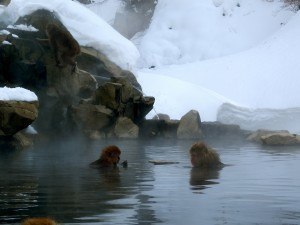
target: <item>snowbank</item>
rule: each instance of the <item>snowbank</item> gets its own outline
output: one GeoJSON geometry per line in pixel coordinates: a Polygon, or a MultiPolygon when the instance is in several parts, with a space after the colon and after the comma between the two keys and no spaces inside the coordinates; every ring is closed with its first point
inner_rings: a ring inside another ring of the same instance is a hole
{"type": "Polygon", "coordinates": [[[183,81],[179,79],[164,76],[157,74],[149,73],[140,71],[138,74],[138,81],[143,88],[144,94],[148,95],[155,96],[155,102],[154,109],[147,116],[147,118],[152,118],[158,113],[164,113],[169,115],[173,119],[179,119],[191,109],[197,110],[200,112],[201,120],[210,121],[216,121],[217,110],[222,103],[226,102],[234,104],[234,102],[212,91],[202,87],[199,85],[183,81]]]}
{"type": "Polygon", "coordinates": [[[279,0],[270,1],[258,0],[188,0],[184,1],[180,0],[159,0],[156,8],[152,22],[146,34],[142,39],[139,48],[141,56],[140,67],[146,67],[185,63],[214,58],[242,51],[254,46],[273,33],[289,20],[294,13],[283,8],[283,1],[279,0]]]}
{"type": "Polygon", "coordinates": [[[261,129],[278,130],[282,130],[286,129],[294,133],[300,133],[300,107],[296,108],[284,109],[251,109],[243,107],[239,107],[228,103],[222,105],[219,109],[217,116],[217,121],[227,124],[239,124],[242,129],[253,130],[261,129]]]}
{"type": "Polygon", "coordinates": [[[139,52],[133,44],[122,36],[103,20],[91,11],[79,3],[69,0],[53,0],[49,1],[41,0],[13,0],[0,16],[4,19],[6,23],[13,23],[20,17],[31,13],[39,9],[45,9],[56,12],[60,18],[61,22],[65,25],[79,43],[83,46],[93,47],[106,55],[111,60],[124,69],[130,70],[134,67],[139,56],[139,52]]]}
{"type": "Polygon", "coordinates": [[[38,99],[38,98],[35,93],[32,92],[26,89],[18,87],[17,88],[13,88],[3,87],[4,88],[0,88],[0,100],[5,101],[37,101],[38,99]]]}
{"type": "MultiPolygon", "coordinates": [[[[169,84],[167,87],[165,99],[171,99],[174,89],[171,82],[175,78],[209,90],[233,102],[237,105],[255,109],[256,108],[283,109],[296,107],[300,107],[300,98],[298,92],[300,86],[299,69],[299,65],[300,43],[298,38],[300,35],[299,22],[300,24],[300,11],[284,26],[277,32],[262,44],[249,50],[237,54],[204,61],[181,65],[168,66],[154,70],[145,70],[139,74],[146,74],[140,78],[141,84],[146,75],[156,80],[157,73],[171,78],[164,78],[169,84]]],[[[193,101],[194,109],[199,109],[205,106],[204,110],[199,112],[204,116],[206,110],[215,115],[216,106],[211,104],[209,99],[214,98],[214,96],[209,96],[205,93],[201,94],[200,88],[198,92],[199,98],[198,104],[193,101]],[[207,96],[202,98],[200,96],[207,96]]],[[[155,105],[157,112],[167,112],[172,118],[178,115],[172,110],[167,110],[171,107],[167,103],[163,105],[155,105]]],[[[156,95],[158,89],[153,85],[147,89],[147,94],[152,94],[159,99],[156,95]]],[[[179,89],[175,89],[186,96],[186,101],[189,101],[189,96],[193,95],[193,89],[184,92],[179,89]]],[[[209,120],[213,117],[207,117],[203,116],[203,120],[209,120]]],[[[185,105],[191,105],[191,102],[185,105]]],[[[190,110],[187,107],[186,111],[190,110]]]]}

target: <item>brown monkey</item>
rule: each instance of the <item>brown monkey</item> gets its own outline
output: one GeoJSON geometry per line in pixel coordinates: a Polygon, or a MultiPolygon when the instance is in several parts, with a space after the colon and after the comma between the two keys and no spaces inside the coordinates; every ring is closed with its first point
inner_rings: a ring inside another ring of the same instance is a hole
{"type": "Polygon", "coordinates": [[[190,149],[191,162],[194,167],[209,168],[217,168],[223,166],[223,165],[220,160],[219,156],[217,152],[206,145],[206,144],[202,142],[198,142],[194,144],[193,144],[191,148],[190,149]]]}
{"type": "Polygon", "coordinates": [[[77,55],[80,54],[80,47],[78,43],[68,31],[61,28],[57,25],[53,23],[51,23],[47,25],[46,29],[46,33],[49,39],[50,44],[54,52],[56,62],[58,67],[64,67],[68,65],[72,65],[72,72],[74,72],[76,68],[76,64],[75,60],[74,60],[77,55]]]}
{"type": "Polygon", "coordinates": [[[57,224],[54,220],[47,218],[29,218],[25,220],[22,223],[22,225],[57,225],[57,224]]]}
{"type": "Polygon", "coordinates": [[[90,165],[98,167],[116,167],[120,160],[121,151],[118,147],[114,145],[110,145],[110,146],[105,147],[102,151],[101,155],[99,159],[91,163],[90,165]]]}

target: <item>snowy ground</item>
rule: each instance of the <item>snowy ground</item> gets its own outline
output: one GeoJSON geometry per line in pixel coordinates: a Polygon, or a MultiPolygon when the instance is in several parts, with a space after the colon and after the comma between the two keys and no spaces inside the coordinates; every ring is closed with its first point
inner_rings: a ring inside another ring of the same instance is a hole
{"type": "MultiPolygon", "coordinates": [[[[294,107],[300,107],[300,97],[296,94],[300,83],[298,72],[300,67],[298,62],[300,46],[298,39],[300,32],[300,13],[296,14],[283,6],[282,1],[263,1],[259,0],[243,1],[226,0],[222,1],[205,1],[189,0],[189,5],[180,1],[162,0],[158,3],[151,26],[141,40],[137,41],[141,56],[139,66],[138,79],[142,86],[145,93],[157,97],[155,107],[157,113],[162,112],[178,119],[191,108],[199,110],[203,121],[213,121],[217,119],[218,109],[223,103],[227,102],[253,110],[261,108],[272,109],[268,116],[275,125],[279,115],[275,109],[286,109],[294,107]],[[155,65],[154,69],[147,68],[155,65]],[[225,11],[225,16],[221,13],[225,11]]],[[[251,129],[261,128],[261,121],[256,124],[254,119],[249,118],[247,122],[252,124],[251,129]]],[[[239,114],[232,115],[232,120],[227,122],[238,122],[239,114]]],[[[273,126],[282,129],[290,129],[288,125],[282,124],[282,127],[273,126]]],[[[294,111],[299,118],[299,111],[294,111]]],[[[297,119],[298,126],[300,132],[300,123],[297,119]]],[[[150,118],[154,113],[149,115],[150,118]]]]}
{"type": "MultiPolygon", "coordinates": [[[[92,5],[86,7],[70,0],[55,0],[51,1],[35,0],[13,0],[7,9],[0,9],[4,12],[0,17],[12,22],[21,16],[38,8],[45,8],[56,11],[63,22],[82,45],[92,46],[108,54],[110,58],[124,68],[133,69],[146,94],[156,97],[155,112],[169,114],[171,118],[178,119],[192,108],[200,112],[202,121],[213,121],[217,119],[218,109],[224,103],[230,103],[250,111],[262,108],[269,109],[273,112],[277,110],[300,107],[300,98],[297,94],[300,83],[299,72],[300,38],[300,13],[296,13],[284,6],[283,1],[279,0],[186,0],[159,0],[149,29],[136,35],[134,39],[135,48],[132,43],[121,36],[106,23],[112,24],[115,15],[118,10],[122,10],[122,5],[119,0],[97,1],[92,5]],[[97,14],[92,13],[90,9],[97,14]]],[[[269,118],[276,123],[278,113],[268,113],[269,118]]],[[[253,124],[253,129],[258,128],[252,118],[245,122],[253,124]]],[[[148,118],[154,115],[154,111],[149,114],[148,118]]],[[[232,114],[233,121],[238,121],[232,114]]],[[[289,129],[283,125],[282,129],[289,129]]]]}

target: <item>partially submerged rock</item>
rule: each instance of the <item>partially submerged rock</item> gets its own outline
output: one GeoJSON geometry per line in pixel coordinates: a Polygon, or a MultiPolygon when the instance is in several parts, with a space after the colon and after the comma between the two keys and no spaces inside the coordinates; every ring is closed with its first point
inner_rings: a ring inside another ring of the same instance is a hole
{"type": "Polygon", "coordinates": [[[300,145],[300,135],[293,134],[287,133],[283,132],[285,133],[275,133],[266,135],[261,137],[261,140],[264,145],[280,146],[281,145],[300,145]]]}
{"type": "Polygon", "coordinates": [[[268,130],[260,129],[250,134],[247,138],[248,141],[251,141],[261,143],[262,141],[262,137],[265,136],[275,134],[279,134],[277,133],[281,134],[286,133],[284,134],[289,134],[289,131],[283,130],[273,131],[275,130],[268,130]]]}

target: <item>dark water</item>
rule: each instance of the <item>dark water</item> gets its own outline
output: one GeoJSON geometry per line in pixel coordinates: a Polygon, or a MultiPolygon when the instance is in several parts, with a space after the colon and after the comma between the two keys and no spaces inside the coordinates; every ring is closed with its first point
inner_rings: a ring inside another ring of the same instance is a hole
{"type": "Polygon", "coordinates": [[[31,216],[49,216],[61,223],[96,224],[211,224],[271,224],[300,224],[300,147],[284,147],[270,148],[252,144],[224,144],[213,142],[209,144],[219,152],[223,162],[230,165],[219,171],[206,171],[193,169],[190,165],[188,150],[192,143],[191,141],[167,141],[161,142],[121,141],[115,142],[122,150],[121,158],[128,160],[129,164],[127,169],[121,167],[117,170],[99,170],[91,168],[87,165],[98,158],[101,148],[112,143],[107,141],[85,144],[78,141],[72,142],[48,143],[47,147],[38,147],[22,151],[7,151],[1,148],[0,155],[0,223],[18,223],[24,218],[31,216]],[[180,164],[166,165],[153,165],[147,160],[160,160],[178,161],[180,164]]]}

